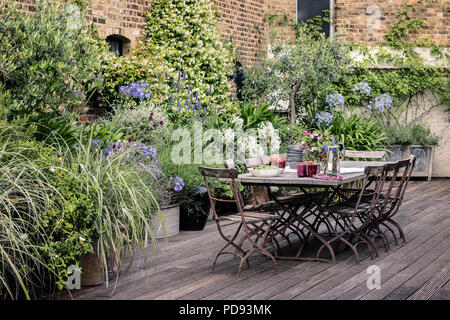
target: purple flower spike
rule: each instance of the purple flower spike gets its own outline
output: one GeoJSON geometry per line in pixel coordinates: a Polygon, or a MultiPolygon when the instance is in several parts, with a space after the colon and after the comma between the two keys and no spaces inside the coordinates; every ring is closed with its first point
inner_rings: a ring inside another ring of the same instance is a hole
{"type": "Polygon", "coordinates": [[[179,113],[181,111],[182,107],[179,102],[180,101],[177,101],[178,111],[179,113]]]}
{"type": "Polygon", "coordinates": [[[149,120],[152,120],[154,115],[154,111],[153,113],[152,111],[149,117],[149,120]]]}
{"type": "Polygon", "coordinates": [[[173,93],[172,95],[171,93],[170,100],[170,104],[172,104],[174,99],[173,93]]]}
{"type": "Polygon", "coordinates": [[[167,72],[165,72],[165,76],[166,80],[170,77],[169,76],[167,72]]]}
{"type": "MultiPolygon", "coordinates": [[[[188,94],[191,94],[192,97],[191,88],[189,84],[187,88],[188,94]]],[[[192,101],[192,98],[191,99],[192,101]]]]}
{"type": "Polygon", "coordinates": [[[183,72],[183,80],[186,81],[186,72],[183,72]]]}

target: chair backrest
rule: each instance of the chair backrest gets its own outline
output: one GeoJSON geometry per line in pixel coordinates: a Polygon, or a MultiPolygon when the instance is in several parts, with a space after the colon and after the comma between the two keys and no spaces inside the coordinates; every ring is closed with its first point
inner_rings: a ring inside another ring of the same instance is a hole
{"type": "Polygon", "coordinates": [[[239,186],[235,180],[238,176],[238,172],[234,169],[224,168],[216,168],[198,167],[204,179],[205,186],[207,190],[215,220],[218,222],[219,220],[216,210],[216,202],[222,202],[235,203],[238,209],[241,214],[243,213],[243,209],[244,203],[243,198],[239,190],[239,186]],[[210,187],[209,180],[213,178],[221,180],[225,179],[230,185],[233,195],[233,199],[226,199],[220,198],[213,193],[210,187]]]}
{"type": "Polygon", "coordinates": [[[384,151],[363,151],[349,150],[345,150],[344,153],[344,158],[350,158],[369,159],[380,160],[384,160],[386,156],[386,152],[384,151]]]}
{"type": "Polygon", "coordinates": [[[383,200],[382,204],[379,208],[379,218],[385,219],[391,216],[397,212],[403,199],[404,194],[412,173],[415,162],[415,156],[411,155],[409,159],[400,160],[393,163],[386,164],[383,175],[384,182],[384,186],[380,193],[383,200]]]}
{"type": "Polygon", "coordinates": [[[376,207],[380,193],[380,191],[383,186],[383,178],[384,166],[367,166],[364,170],[364,177],[361,188],[359,192],[351,220],[352,222],[348,228],[352,228],[351,226],[352,224],[354,228],[354,220],[358,218],[362,222],[358,227],[359,229],[363,229],[367,227],[370,223],[372,221],[372,217],[375,213],[376,207]],[[365,209],[360,211],[363,207],[365,209]]]}
{"type": "Polygon", "coordinates": [[[365,175],[363,180],[361,189],[360,189],[351,220],[354,221],[357,217],[361,222],[360,229],[363,229],[367,227],[371,221],[372,217],[375,213],[377,203],[380,195],[380,191],[383,186],[383,176],[385,166],[366,166],[365,169],[365,175]],[[367,209],[359,213],[359,209],[363,206],[366,206],[369,202],[369,206],[364,208],[367,209]]]}
{"type": "Polygon", "coordinates": [[[224,167],[228,169],[234,169],[235,167],[235,163],[233,159],[226,159],[224,163],[224,167]]]}

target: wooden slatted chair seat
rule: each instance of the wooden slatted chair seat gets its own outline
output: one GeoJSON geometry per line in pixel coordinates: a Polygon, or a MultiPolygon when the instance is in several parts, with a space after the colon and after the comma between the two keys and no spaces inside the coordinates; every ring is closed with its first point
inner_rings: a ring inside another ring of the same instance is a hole
{"type": "MultiPolygon", "coordinates": [[[[257,212],[251,211],[253,212],[245,212],[244,214],[244,218],[246,222],[247,223],[252,224],[270,220],[275,220],[280,218],[280,216],[276,215],[269,214],[261,212],[257,212]]],[[[221,216],[221,219],[225,220],[229,220],[239,222],[243,221],[240,213],[235,213],[237,214],[232,214],[221,216]]]]}

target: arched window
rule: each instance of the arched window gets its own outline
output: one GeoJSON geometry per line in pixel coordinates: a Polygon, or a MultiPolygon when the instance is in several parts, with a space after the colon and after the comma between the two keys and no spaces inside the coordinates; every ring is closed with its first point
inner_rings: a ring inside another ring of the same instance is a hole
{"type": "Polygon", "coordinates": [[[108,41],[110,51],[115,53],[117,56],[121,56],[126,55],[129,53],[130,45],[130,40],[122,36],[118,35],[111,35],[106,38],[107,43],[108,41]]]}

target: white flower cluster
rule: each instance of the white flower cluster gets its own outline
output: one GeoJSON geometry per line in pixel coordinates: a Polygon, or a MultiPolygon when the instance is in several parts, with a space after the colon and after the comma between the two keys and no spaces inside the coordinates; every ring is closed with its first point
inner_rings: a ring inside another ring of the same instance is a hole
{"type": "Polygon", "coordinates": [[[238,129],[242,128],[243,124],[243,122],[244,122],[242,118],[236,115],[234,115],[231,120],[231,123],[235,125],[236,129],[238,129]]]}

